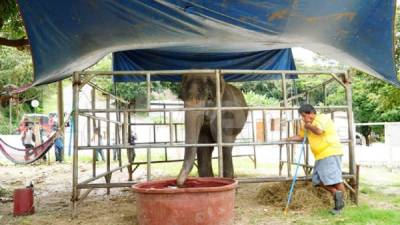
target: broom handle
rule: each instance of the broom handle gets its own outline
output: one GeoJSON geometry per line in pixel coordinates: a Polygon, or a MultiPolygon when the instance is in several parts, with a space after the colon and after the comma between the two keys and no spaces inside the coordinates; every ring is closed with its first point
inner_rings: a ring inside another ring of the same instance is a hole
{"type": "Polygon", "coordinates": [[[292,195],[297,178],[298,168],[299,170],[300,163],[303,153],[305,144],[307,137],[307,130],[305,130],[304,137],[302,143],[302,145],[296,168],[295,173],[288,196],[288,198],[285,209],[285,213],[287,213],[289,206],[291,201],[292,195]]]}

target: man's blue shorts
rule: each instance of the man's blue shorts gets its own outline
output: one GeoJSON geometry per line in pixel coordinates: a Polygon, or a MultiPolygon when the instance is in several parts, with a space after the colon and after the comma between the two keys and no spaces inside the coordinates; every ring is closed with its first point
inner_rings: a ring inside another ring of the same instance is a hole
{"type": "Polygon", "coordinates": [[[320,185],[321,183],[326,186],[328,185],[332,185],[343,182],[342,178],[341,161],[342,156],[340,155],[334,155],[323,159],[315,161],[314,169],[313,170],[312,181],[314,185],[320,185]]]}

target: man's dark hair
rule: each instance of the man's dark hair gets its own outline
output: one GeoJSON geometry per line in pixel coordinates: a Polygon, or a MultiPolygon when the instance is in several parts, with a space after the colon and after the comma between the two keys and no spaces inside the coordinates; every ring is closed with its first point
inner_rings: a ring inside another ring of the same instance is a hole
{"type": "Polygon", "coordinates": [[[299,111],[298,109],[299,114],[303,113],[310,114],[308,113],[312,113],[316,114],[316,110],[315,109],[312,105],[308,104],[304,104],[300,106],[299,111]]]}

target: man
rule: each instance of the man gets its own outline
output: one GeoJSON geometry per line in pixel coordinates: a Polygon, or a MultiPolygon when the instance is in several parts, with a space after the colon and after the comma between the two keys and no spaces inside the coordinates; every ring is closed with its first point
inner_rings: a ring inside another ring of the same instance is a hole
{"type": "Polygon", "coordinates": [[[22,132],[22,138],[21,136],[22,142],[23,144],[26,149],[29,149],[34,147],[35,140],[35,136],[33,132],[32,125],[31,123],[27,122],[25,126],[28,128],[22,132]]]}
{"type": "Polygon", "coordinates": [[[54,142],[55,155],[56,161],[57,162],[61,163],[62,161],[62,154],[64,147],[63,141],[62,134],[58,134],[58,135],[54,142]]]}
{"type": "Polygon", "coordinates": [[[313,154],[315,159],[315,163],[312,177],[312,181],[315,186],[319,185],[328,191],[333,195],[335,206],[331,211],[332,214],[338,214],[344,207],[344,193],[345,189],[343,184],[341,166],[341,156],[344,154],[333,122],[328,115],[318,114],[312,105],[308,104],[304,104],[298,109],[300,116],[301,114],[303,124],[298,135],[285,139],[291,141],[300,141],[304,139],[305,132],[313,154]]]}

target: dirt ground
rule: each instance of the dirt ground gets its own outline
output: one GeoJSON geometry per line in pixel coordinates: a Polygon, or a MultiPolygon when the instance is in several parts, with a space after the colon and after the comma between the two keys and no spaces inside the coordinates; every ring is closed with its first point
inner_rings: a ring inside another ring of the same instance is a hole
{"type": "MultiPolygon", "coordinates": [[[[20,225],[29,224],[39,225],[54,224],[83,224],[87,225],[102,224],[118,225],[119,224],[136,224],[136,213],[135,196],[129,188],[111,189],[111,195],[107,196],[105,190],[99,189],[91,193],[78,207],[78,217],[72,220],[71,217],[71,164],[38,164],[40,165],[17,166],[0,166],[0,184],[2,188],[10,192],[2,196],[4,203],[0,203],[0,224],[20,225]],[[34,183],[35,197],[35,205],[36,213],[30,216],[12,217],[13,206],[13,202],[7,202],[7,196],[11,197],[11,192],[16,188],[24,187],[31,179],[34,183]]],[[[257,198],[258,191],[266,185],[264,184],[241,184],[236,192],[235,207],[235,225],[262,224],[295,224],[295,215],[304,214],[308,209],[299,209],[290,211],[289,217],[282,216],[282,211],[284,204],[264,205],[257,198]]],[[[80,169],[81,171],[88,170],[91,165],[82,163],[80,169]]],[[[140,176],[143,176],[144,172],[139,172],[140,176]]],[[[374,179],[380,179],[377,175],[374,179]]]]}

